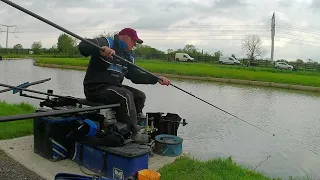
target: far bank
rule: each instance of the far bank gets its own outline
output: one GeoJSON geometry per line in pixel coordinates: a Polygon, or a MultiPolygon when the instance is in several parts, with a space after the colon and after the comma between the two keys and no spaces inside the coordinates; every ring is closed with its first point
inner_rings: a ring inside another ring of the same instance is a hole
{"type": "MultiPolygon", "coordinates": [[[[251,85],[255,86],[274,87],[278,88],[300,90],[307,91],[320,92],[320,78],[318,72],[293,72],[291,73],[287,71],[279,72],[273,72],[272,70],[266,68],[246,69],[241,67],[237,67],[195,63],[177,63],[149,60],[144,60],[140,61],[137,61],[137,65],[157,75],[163,75],[172,78],[206,81],[251,85]]],[[[88,62],[87,58],[41,58],[34,61],[34,66],[80,70],[86,70],[88,62]]]]}

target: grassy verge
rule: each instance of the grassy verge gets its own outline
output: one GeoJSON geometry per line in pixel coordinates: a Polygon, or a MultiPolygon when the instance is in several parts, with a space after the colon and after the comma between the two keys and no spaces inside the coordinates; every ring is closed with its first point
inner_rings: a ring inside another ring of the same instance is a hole
{"type": "Polygon", "coordinates": [[[34,62],[44,64],[52,64],[63,65],[76,66],[87,67],[89,62],[88,58],[40,58],[34,62]]]}
{"type": "MultiPolygon", "coordinates": [[[[33,124],[31,119],[27,119],[29,120],[23,120],[8,122],[4,122],[0,123],[0,140],[14,138],[29,135],[33,133],[33,124]]],[[[36,110],[35,109],[34,107],[30,105],[25,103],[13,104],[9,104],[3,101],[4,102],[0,102],[0,116],[4,116],[22,114],[32,113],[36,110]]]]}
{"type": "MultiPolygon", "coordinates": [[[[202,161],[190,158],[186,156],[178,157],[174,162],[163,167],[158,171],[161,175],[161,180],[174,180],[178,179],[191,180],[207,180],[211,179],[218,180],[228,179],[241,180],[273,180],[272,178],[267,177],[260,173],[249,169],[233,162],[231,158],[224,159],[220,158],[215,159],[207,161],[202,161]]],[[[289,177],[289,180],[298,180],[298,178],[289,177]]],[[[307,177],[300,180],[312,180],[307,177]]],[[[281,178],[276,178],[275,180],[281,180],[281,178]]]]}
{"type": "MultiPolygon", "coordinates": [[[[197,63],[171,62],[151,60],[137,60],[137,65],[151,72],[156,73],[183,75],[204,77],[227,78],[236,79],[279,83],[320,87],[320,72],[306,71],[296,71],[280,70],[269,68],[255,67],[249,68],[241,66],[234,66],[211,64],[197,63]]],[[[88,58],[41,58],[35,62],[42,64],[50,64],[65,65],[86,67],[88,63],[88,58]]]]}
{"type": "Polygon", "coordinates": [[[0,56],[1,56],[5,59],[3,60],[10,59],[18,59],[22,58],[20,59],[31,58],[65,58],[69,57],[68,55],[60,54],[25,54],[27,53],[23,54],[1,54],[0,52],[0,56]]]}

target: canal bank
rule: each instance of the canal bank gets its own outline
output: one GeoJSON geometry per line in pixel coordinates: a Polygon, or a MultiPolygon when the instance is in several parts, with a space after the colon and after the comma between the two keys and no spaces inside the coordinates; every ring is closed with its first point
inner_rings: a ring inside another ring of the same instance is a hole
{"type": "MultiPolygon", "coordinates": [[[[286,89],[299,90],[305,91],[320,92],[320,87],[306,86],[299,85],[287,84],[271,82],[255,81],[249,80],[245,80],[226,78],[218,78],[210,77],[190,76],[173,74],[169,74],[165,73],[166,74],[154,72],[152,72],[156,75],[161,75],[172,78],[181,79],[195,80],[206,81],[219,82],[235,84],[240,84],[256,86],[271,87],[286,89]]],[[[38,63],[34,62],[34,65],[37,66],[53,68],[71,69],[76,70],[85,70],[88,68],[81,66],[60,65],[56,64],[48,64],[38,63]]]]}
{"type": "MultiPolygon", "coordinates": [[[[19,123],[7,122],[3,123],[0,123],[0,129],[7,129],[7,132],[0,132],[0,136],[3,140],[0,141],[0,157],[2,160],[0,163],[0,179],[30,179],[39,180],[46,179],[50,180],[57,174],[62,172],[83,175],[91,174],[92,172],[84,168],[80,168],[80,166],[69,159],[55,162],[50,161],[34,153],[34,138],[32,134],[24,136],[18,131],[24,131],[26,128],[32,130],[32,126],[26,127],[22,127],[19,123]]],[[[215,158],[208,161],[201,161],[192,158],[189,153],[183,152],[182,156],[174,157],[162,156],[154,154],[150,155],[148,167],[161,173],[161,179],[165,180],[178,179],[187,179],[197,180],[215,177],[219,179],[227,177],[233,179],[238,179],[240,178],[245,180],[254,178],[260,180],[269,180],[271,179],[258,172],[254,169],[246,168],[238,164],[235,164],[231,158],[215,158]],[[184,173],[188,170],[188,174],[184,173]]],[[[24,114],[31,113],[31,110],[35,111],[35,108],[28,104],[8,104],[4,102],[0,102],[1,115],[24,114]]],[[[31,125],[32,125],[32,121],[28,121],[31,125]]]]}
{"type": "MultiPolygon", "coordinates": [[[[70,159],[67,159],[55,162],[50,161],[34,153],[34,139],[32,135],[30,136],[25,136],[8,140],[4,140],[0,141],[0,147],[1,151],[5,153],[8,160],[8,164],[12,164],[12,162],[18,162],[20,165],[15,169],[21,169],[25,166],[28,170],[25,176],[27,177],[30,176],[37,177],[38,180],[40,177],[48,180],[53,179],[56,174],[64,172],[65,173],[78,174],[86,176],[86,175],[94,173],[89,170],[83,167],[81,167],[70,159]],[[9,158],[11,158],[15,161],[10,161],[9,158]]],[[[167,165],[171,164],[179,157],[171,157],[156,155],[155,154],[149,157],[149,168],[157,171],[163,167],[167,165]]],[[[182,156],[187,155],[186,153],[182,156]]]]}

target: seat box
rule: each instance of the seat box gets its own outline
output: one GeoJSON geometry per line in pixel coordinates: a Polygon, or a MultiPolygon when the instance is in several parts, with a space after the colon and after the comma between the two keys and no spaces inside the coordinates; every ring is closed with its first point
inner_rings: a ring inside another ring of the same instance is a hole
{"type": "Polygon", "coordinates": [[[141,145],[131,142],[119,147],[94,147],[84,144],[86,143],[75,142],[72,160],[78,164],[104,177],[108,178],[112,178],[116,180],[125,180],[129,178],[136,177],[138,171],[144,169],[148,169],[149,154],[152,150],[150,146],[141,145]]]}
{"type": "Polygon", "coordinates": [[[34,152],[39,155],[51,161],[57,161],[69,158],[69,151],[72,147],[74,143],[71,139],[67,138],[67,134],[68,135],[72,129],[76,128],[78,124],[76,120],[82,120],[78,117],[72,116],[67,117],[65,116],[51,116],[47,117],[34,118],[33,122],[34,134],[34,152]]]}

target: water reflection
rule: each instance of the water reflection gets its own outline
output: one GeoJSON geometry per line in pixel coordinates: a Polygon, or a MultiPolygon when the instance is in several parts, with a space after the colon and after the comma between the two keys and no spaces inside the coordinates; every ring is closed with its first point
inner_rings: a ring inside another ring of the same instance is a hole
{"type": "MultiPolygon", "coordinates": [[[[289,175],[296,176],[303,176],[307,174],[311,176],[320,178],[320,163],[319,151],[320,123],[318,115],[318,108],[320,104],[320,97],[318,93],[260,87],[252,87],[245,85],[233,85],[221,83],[214,83],[191,81],[184,81],[172,80],[176,85],[213,104],[251,123],[276,134],[274,137],[226,114],[175,88],[157,85],[135,85],[125,79],[126,84],[140,89],[146,93],[147,97],[145,112],[168,112],[177,113],[188,121],[188,125],[179,129],[179,134],[184,140],[184,149],[199,158],[207,159],[219,156],[227,157],[231,156],[238,162],[253,168],[269,156],[268,160],[262,163],[256,170],[273,177],[281,176],[287,179],[289,175]]],[[[26,81],[35,81],[51,77],[51,81],[31,87],[30,89],[42,91],[53,89],[55,94],[83,97],[82,81],[84,76],[84,71],[67,70],[36,67],[32,65],[32,61],[0,61],[0,82],[12,85],[20,84],[26,81]]],[[[14,95],[10,92],[0,94],[0,99],[15,103],[15,102],[26,101],[37,106],[40,101],[14,95]]]]}

